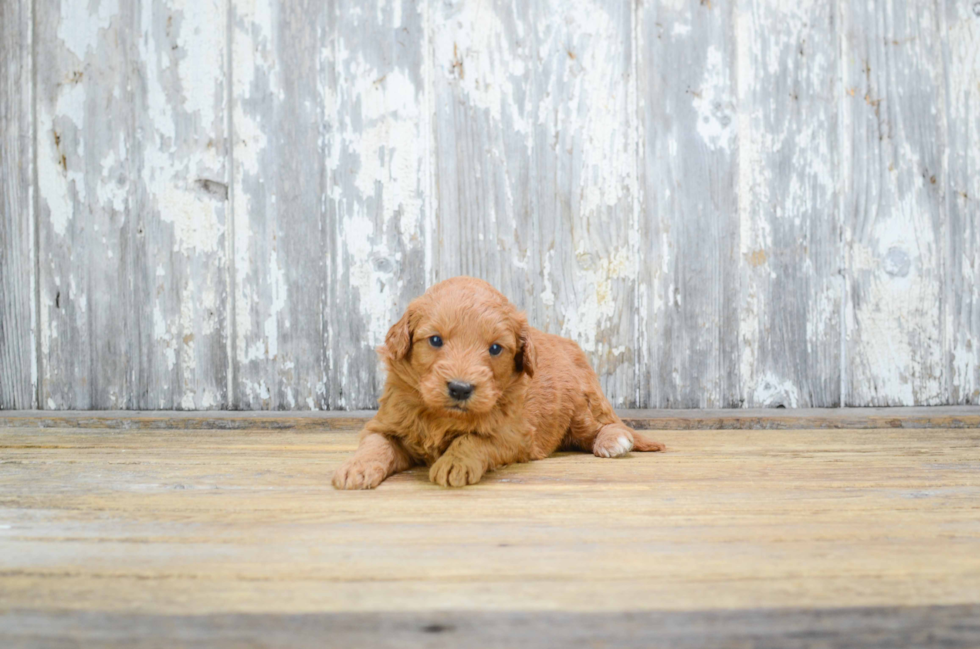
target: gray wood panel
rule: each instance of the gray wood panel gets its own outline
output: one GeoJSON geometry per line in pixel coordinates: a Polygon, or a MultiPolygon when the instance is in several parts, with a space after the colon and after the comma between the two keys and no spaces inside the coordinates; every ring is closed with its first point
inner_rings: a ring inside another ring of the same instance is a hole
{"type": "Polygon", "coordinates": [[[738,176],[735,15],[731,4],[691,0],[683,2],[656,1],[644,4],[638,18],[642,44],[638,73],[643,135],[643,203],[640,230],[641,260],[638,308],[640,319],[637,372],[640,378],[640,403],[669,407],[731,407],[743,403],[739,381],[739,228],[737,186],[738,176]]]}
{"type": "Polygon", "coordinates": [[[430,272],[432,282],[463,274],[488,280],[528,314],[529,319],[542,328],[546,326],[540,274],[543,261],[537,253],[542,235],[535,226],[539,212],[530,177],[534,147],[533,128],[536,121],[534,93],[538,50],[530,20],[531,2],[461,0],[431,4],[432,98],[437,203],[433,212],[430,272]]]}
{"type": "Polygon", "coordinates": [[[40,378],[40,402],[44,408],[202,408],[226,407],[225,270],[223,239],[226,196],[224,125],[226,121],[226,2],[206,1],[180,9],[177,2],[67,4],[64,10],[49,3],[36,3],[37,51],[45,53],[37,69],[37,106],[40,338],[43,362],[40,378]]]}
{"type": "Polygon", "coordinates": [[[959,404],[980,404],[980,4],[946,0],[944,31],[947,55],[946,62],[948,138],[948,168],[946,190],[946,204],[948,208],[944,275],[946,280],[945,302],[946,312],[945,328],[947,392],[944,402],[959,404]]]}
{"type": "Polygon", "coordinates": [[[576,340],[588,355],[612,404],[618,407],[637,405],[635,380],[636,292],[638,265],[637,215],[636,102],[631,4],[615,0],[568,2],[534,2],[528,32],[535,38],[537,52],[531,63],[535,78],[531,119],[534,141],[531,177],[536,209],[534,227],[539,235],[535,255],[541,264],[543,328],[576,340]]]}
{"type": "MultiPolygon", "coordinates": [[[[336,491],[324,480],[356,447],[357,430],[176,430],[194,413],[156,413],[176,425],[159,430],[7,428],[0,431],[2,520],[0,539],[0,647],[14,644],[128,646],[163,638],[172,646],[295,646],[305,632],[320,646],[433,646],[430,635],[453,647],[522,647],[546,636],[552,648],[587,639],[585,646],[669,646],[673,643],[746,647],[758,636],[763,647],[977,647],[980,605],[941,606],[975,600],[980,583],[976,505],[980,497],[980,430],[660,431],[669,454],[637,454],[614,463],[577,452],[493,472],[465,492],[433,488],[423,466],[393,477],[371,494],[336,491]]],[[[341,417],[230,414],[231,419],[342,419],[341,417]]],[[[791,413],[769,408],[767,417],[775,422],[791,413]]]]}
{"type": "Polygon", "coordinates": [[[751,0],[738,7],[738,201],[741,283],[739,322],[740,382],[745,405],[752,407],[803,407],[840,405],[841,294],[842,290],[839,198],[838,103],[840,99],[837,9],[832,2],[787,3],[776,0],[751,0]]]}
{"type": "Polygon", "coordinates": [[[690,611],[458,611],[422,612],[208,613],[188,615],[121,612],[55,611],[27,608],[0,612],[0,638],[9,649],[88,645],[124,649],[161,649],[190,644],[220,649],[245,646],[326,649],[364,647],[383,649],[480,647],[484,649],[538,648],[589,649],[612,646],[621,649],[805,649],[817,646],[827,649],[918,647],[941,649],[973,649],[980,644],[980,606],[973,604],[952,605],[815,608],[751,608],[690,611]]]}
{"type": "Polygon", "coordinates": [[[944,76],[940,22],[941,14],[932,0],[878,0],[842,4],[844,104],[842,166],[847,287],[845,303],[847,323],[845,405],[923,405],[943,403],[946,391],[943,337],[943,261],[946,175],[943,162],[946,138],[944,76]]]}
{"type": "Polygon", "coordinates": [[[325,111],[332,80],[331,35],[327,32],[335,4],[313,1],[284,3],[258,0],[234,3],[232,21],[234,163],[233,216],[235,273],[233,339],[233,407],[237,409],[307,409],[328,407],[330,362],[327,327],[332,235],[328,218],[327,136],[334,128],[333,117],[325,111]]]}
{"type": "MultiPolygon", "coordinates": [[[[627,425],[637,430],[797,430],[814,429],[837,430],[876,429],[980,429],[980,409],[967,405],[955,406],[864,408],[745,408],[722,410],[698,409],[621,409],[617,412],[627,425]]],[[[22,410],[0,413],[0,431],[13,428],[137,430],[141,431],[202,430],[357,431],[375,414],[375,410],[286,412],[278,411],[247,412],[223,411],[138,412],[134,411],[64,411],[50,412],[22,410]]]]}
{"type": "Polygon", "coordinates": [[[431,228],[431,119],[428,107],[428,76],[432,67],[426,51],[426,4],[383,0],[364,10],[351,10],[339,2],[333,25],[337,76],[331,99],[336,128],[330,137],[329,165],[333,178],[329,198],[334,210],[330,227],[333,232],[331,297],[328,318],[328,339],[333,358],[330,370],[330,408],[374,408],[385,376],[374,351],[412,298],[422,293],[426,286],[426,265],[431,228]]]}
{"type": "Polygon", "coordinates": [[[496,285],[527,312],[533,326],[574,339],[588,352],[614,405],[635,405],[634,311],[637,258],[635,230],[635,102],[631,7],[623,2],[542,2],[441,2],[433,16],[433,32],[438,202],[432,254],[435,280],[462,274],[481,277],[496,285]]]}
{"type": "Polygon", "coordinates": [[[0,3],[0,409],[36,408],[37,359],[35,337],[35,285],[33,182],[34,164],[32,30],[33,19],[32,4],[29,0],[6,0],[0,3]]]}
{"type": "Polygon", "coordinates": [[[611,400],[619,407],[771,407],[980,404],[980,11],[973,2],[916,0],[810,2],[669,0],[455,0],[279,3],[268,0],[8,2],[0,18],[0,408],[325,409],[373,408],[384,376],[373,351],[409,300],[435,281],[463,273],[483,277],[507,293],[537,327],[576,339],[588,353],[611,400]]]}

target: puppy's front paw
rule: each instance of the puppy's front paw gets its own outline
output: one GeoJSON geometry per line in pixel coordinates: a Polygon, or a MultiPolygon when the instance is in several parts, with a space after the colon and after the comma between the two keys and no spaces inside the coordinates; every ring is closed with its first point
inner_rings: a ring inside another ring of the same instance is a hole
{"type": "Polygon", "coordinates": [[[481,462],[474,458],[468,458],[448,453],[437,460],[430,469],[429,476],[431,481],[445,487],[460,487],[478,483],[484,474],[484,470],[481,462]]]}
{"type": "Polygon", "coordinates": [[[344,463],[334,474],[332,482],[335,488],[348,490],[363,489],[372,489],[378,486],[387,476],[387,472],[381,463],[361,460],[357,458],[351,458],[344,463]]]}

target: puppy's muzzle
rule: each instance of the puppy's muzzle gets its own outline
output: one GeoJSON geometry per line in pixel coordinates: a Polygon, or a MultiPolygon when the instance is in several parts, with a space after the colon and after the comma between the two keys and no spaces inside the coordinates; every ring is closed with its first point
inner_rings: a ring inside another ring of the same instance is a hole
{"type": "Polygon", "coordinates": [[[449,381],[447,384],[448,395],[455,401],[462,402],[468,400],[475,390],[475,386],[472,384],[459,381],[449,381]]]}

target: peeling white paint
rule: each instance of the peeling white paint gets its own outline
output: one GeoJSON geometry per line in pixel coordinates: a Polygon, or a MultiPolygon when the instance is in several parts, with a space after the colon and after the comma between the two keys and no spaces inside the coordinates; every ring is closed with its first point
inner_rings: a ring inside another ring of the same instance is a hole
{"type": "Polygon", "coordinates": [[[90,50],[94,50],[101,39],[105,37],[104,31],[110,28],[112,19],[119,13],[118,0],[96,0],[92,2],[82,2],[75,0],[62,0],[60,4],[60,19],[57,32],[59,40],[80,60],[84,60],[90,50]]]}
{"type": "MultiPolygon", "coordinates": [[[[261,280],[268,278],[274,283],[276,275],[281,269],[267,259],[253,257],[257,250],[262,250],[261,233],[253,231],[251,215],[264,206],[260,203],[272,197],[264,196],[262,160],[269,145],[268,134],[255,111],[254,105],[256,101],[253,90],[259,83],[260,75],[276,97],[280,86],[273,41],[277,16],[276,10],[268,0],[255,1],[234,4],[234,24],[231,45],[235,66],[232,83],[233,102],[232,109],[234,160],[233,178],[234,214],[234,299],[235,363],[246,366],[269,358],[270,344],[278,352],[277,314],[261,302],[266,297],[259,292],[261,280]],[[256,322],[257,314],[264,314],[264,319],[256,322]],[[262,321],[261,333],[254,328],[262,321]]],[[[243,375],[239,377],[242,401],[247,404],[258,398],[265,406],[271,394],[265,381],[256,382],[243,375]]]]}
{"type": "Polygon", "coordinates": [[[169,370],[173,370],[176,366],[177,356],[174,341],[174,337],[170,329],[168,322],[165,320],[159,303],[154,305],[153,315],[154,325],[154,340],[160,345],[169,370]]]}
{"type": "Polygon", "coordinates": [[[398,213],[400,217],[400,229],[405,247],[418,246],[417,233],[421,224],[423,184],[421,162],[424,153],[422,138],[419,129],[418,101],[419,91],[403,72],[396,70],[388,72],[381,82],[377,71],[360,66],[354,66],[355,78],[360,79],[354,92],[364,107],[361,117],[365,124],[360,134],[350,130],[346,133],[349,149],[360,152],[360,165],[354,185],[364,198],[379,196],[383,206],[383,217],[386,223],[398,213]]]}
{"type": "MultiPolygon", "coordinates": [[[[945,68],[928,17],[916,43],[888,44],[878,32],[825,47],[820,3],[738,5],[733,9],[737,65],[734,75],[721,39],[694,53],[688,105],[668,117],[685,122],[652,151],[642,151],[645,126],[635,111],[665,97],[636,95],[634,75],[663,73],[639,60],[647,50],[641,39],[660,34],[644,20],[665,17],[662,36],[686,49],[717,25],[723,8],[672,0],[621,10],[615,3],[581,0],[502,4],[484,0],[413,4],[395,0],[343,8],[339,33],[318,33],[321,107],[303,105],[323,119],[318,140],[326,169],[323,205],[328,218],[315,233],[337,246],[316,260],[297,259],[276,238],[292,217],[273,177],[288,152],[273,124],[290,104],[285,62],[279,59],[289,13],[267,0],[233,3],[233,101],[228,105],[226,0],[144,2],[136,37],[138,83],[123,85],[102,56],[111,50],[120,5],[114,0],[61,3],[52,65],[62,66],[37,105],[37,199],[54,246],[101,240],[109,264],[124,263],[115,227],[136,219],[169,248],[148,261],[155,287],[151,312],[155,367],[184,379],[162,388],[158,403],[188,408],[222,406],[222,396],[206,383],[214,346],[209,337],[235,334],[228,356],[251,376],[235,384],[247,403],[289,408],[361,401],[365,370],[357,353],[325,360],[324,376],[311,376],[289,342],[311,330],[326,332],[313,350],[346,334],[330,312],[318,323],[288,321],[298,295],[288,290],[297,264],[317,262],[337,291],[349,291],[359,311],[349,314],[356,344],[368,350],[381,342],[416,271],[408,265],[424,258],[423,276],[433,279],[438,249],[457,250],[459,242],[434,238],[436,219],[477,218],[482,226],[467,239],[488,255],[466,263],[541,290],[529,307],[583,346],[616,388],[627,374],[648,372],[652,380],[694,385],[713,399],[723,364],[697,331],[679,332],[695,341],[691,367],[653,368],[662,315],[698,304],[678,275],[701,270],[668,227],[642,228],[643,218],[668,223],[658,206],[683,207],[687,193],[713,189],[678,185],[671,165],[693,148],[722,159],[737,152],[739,388],[748,405],[805,405],[810,397],[766,347],[784,297],[773,294],[780,266],[792,254],[807,283],[806,356],[825,354],[846,307],[845,373],[853,372],[857,402],[920,403],[944,400],[946,384],[971,393],[980,387],[978,337],[962,324],[976,313],[978,252],[969,242],[946,259],[934,192],[969,215],[980,192],[980,180],[951,170],[977,168],[961,141],[976,142],[980,83],[979,25],[969,3],[945,9],[949,65],[945,68]],[[811,250],[817,220],[834,218],[820,200],[841,194],[852,221],[845,235],[849,304],[841,305],[840,275],[828,276],[811,250]],[[466,178],[467,215],[436,210],[441,145],[488,162],[466,178]],[[130,89],[142,92],[134,133],[102,133],[90,123],[95,99],[119,102],[130,89]],[[950,130],[947,159],[934,160],[928,127],[949,115],[963,130],[950,130]],[[639,167],[648,156],[662,156],[665,178],[645,178],[647,196],[640,196],[639,167]],[[231,205],[197,181],[227,182],[235,210],[234,239],[229,241],[231,205]],[[784,99],[764,101],[769,88],[810,90],[796,109],[784,99]],[[917,116],[908,98],[931,82],[935,99],[917,116]],[[552,229],[535,235],[520,230],[523,209],[552,229]],[[866,188],[847,185],[865,164],[880,164],[866,188]],[[883,42],[889,55],[866,79],[863,64],[883,42]],[[946,299],[938,287],[952,279],[961,303],[946,299]],[[825,102],[838,102],[837,125],[819,111],[825,102]],[[839,85],[860,90],[856,96],[833,97],[839,85]],[[887,119],[877,120],[870,102],[880,99],[887,119]],[[227,169],[228,135],[234,141],[234,169],[227,169]],[[833,78],[841,51],[847,73],[833,78]],[[855,148],[836,155],[834,139],[855,148]]],[[[71,298],[71,318],[44,304],[38,310],[42,359],[77,340],[101,302],[78,269],[48,283],[71,298]]],[[[695,326],[721,328],[716,309],[695,326]]],[[[829,27],[844,34],[861,32],[836,23],[836,8],[829,27]]],[[[84,251],[75,248],[70,261],[80,270],[84,251]]],[[[112,384],[112,403],[129,398],[112,384]]],[[[61,380],[45,365],[45,383],[61,380]]]]}
{"type": "Polygon", "coordinates": [[[783,379],[768,372],[755,379],[755,386],[748,386],[748,390],[752,395],[752,402],[755,407],[777,407],[796,408],[800,406],[800,400],[799,389],[791,379],[783,379]]]}
{"type": "Polygon", "coordinates": [[[980,321],[980,226],[980,172],[980,90],[980,6],[967,2],[946,4],[946,20],[948,57],[945,69],[948,89],[949,136],[946,165],[948,169],[947,200],[948,212],[946,226],[954,234],[945,271],[948,275],[952,290],[947,292],[945,304],[945,341],[950,352],[947,402],[980,404],[980,332],[976,326],[980,321]]]}
{"type": "Polygon", "coordinates": [[[375,265],[371,262],[376,256],[387,257],[389,252],[384,244],[371,244],[377,239],[373,223],[366,216],[361,215],[352,217],[342,224],[345,248],[353,261],[350,270],[350,286],[357,291],[361,316],[366,328],[365,344],[373,348],[383,342],[387,330],[397,317],[394,311],[391,296],[386,289],[388,285],[387,278],[375,270],[375,265]]]}
{"type": "Polygon", "coordinates": [[[734,141],[734,129],[731,125],[733,118],[730,97],[732,84],[729,72],[730,68],[724,62],[721,50],[714,45],[707,50],[704,70],[701,85],[693,103],[698,115],[697,130],[705,144],[712,149],[730,149],[734,141]]]}
{"type": "Polygon", "coordinates": [[[77,162],[84,153],[85,86],[79,84],[69,84],[60,88],[55,105],[51,107],[45,102],[41,102],[38,108],[38,182],[41,199],[48,205],[50,223],[55,233],[63,237],[67,232],[69,222],[74,218],[74,202],[84,204],[86,200],[86,188],[83,170],[77,162]]]}
{"type": "Polygon", "coordinates": [[[278,260],[277,250],[274,246],[271,250],[270,269],[273,281],[271,282],[272,300],[265,322],[264,329],[266,348],[264,358],[275,359],[278,355],[279,319],[287,303],[288,291],[284,270],[278,260]]]}
{"type": "Polygon", "coordinates": [[[545,254],[542,269],[542,279],[544,287],[540,297],[542,304],[550,308],[555,306],[555,297],[554,288],[551,281],[552,271],[551,267],[555,254],[553,246],[545,254]]]}
{"type": "Polygon", "coordinates": [[[458,88],[469,104],[488,113],[493,123],[500,124],[506,114],[508,126],[515,132],[527,136],[530,131],[529,124],[521,117],[524,113],[516,103],[516,85],[526,72],[524,62],[506,45],[511,38],[522,39],[523,23],[504,24],[491,0],[474,0],[456,4],[447,15],[445,29],[436,29],[433,40],[435,61],[441,74],[458,88]]]}
{"type": "Polygon", "coordinates": [[[167,183],[157,195],[157,206],[162,220],[174,226],[175,242],[175,250],[186,254],[218,251],[220,238],[225,228],[220,224],[212,201],[197,194],[167,183]]]}
{"type": "MultiPolygon", "coordinates": [[[[632,280],[635,268],[627,248],[615,250],[610,257],[597,260],[595,263],[587,262],[581,267],[582,275],[579,283],[585,287],[586,291],[574,309],[566,313],[562,328],[562,334],[573,339],[587,352],[596,352],[599,348],[599,332],[610,323],[617,312],[617,307],[613,285],[614,280],[632,280]]],[[[581,245],[576,255],[581,259],[588,259],[589,253],[581,245]]]]}
{"type": "Polygon", "coordinates": [[[180,28],[176,43],[180,53],[177,68],[181,86],[182,107],[186,112],[197,114],[202,125],[209,128],[215,123],[216,115],[215,107],[225,103],[221,90],[221,77],[215,75],[215,68],[223,69],[227,34],[224,28],[227,18],[225,2],[217,0],[172,0],[176,11],[181,13],[180,28]]]}
{"type": "MultiPolygon", "coordinates": [[[[389,326],[398,316],[396,309],[404,281],[400,274],[416,271],[404,266],[406,255],[423,247],[426,237],[422,230],[428,211],[424,198],[429,189],[429,134],[423,128],[426,91],[420,79],[418,69],[405,66],[398,58],[378,57],[360,41],[362,34],[342,34],[337,41],[336,61],[340,80],[336,90],[337,122],[341,141],[336,154],[327,160],[328,168],[343,178],[352,170],[354,175],[336,186],[334,196],[338,210],[337,236],[340,242],[350,291],[358,309],[356,316],[362,324],[364,348],[371,349],[382,342],[389,326]]],[[[410,16],[408,5],[393,17],[398,22],[414,24],[420,15],[410,16]]],[[[378,16],[379,24],[387,24],[378,16]]]]}

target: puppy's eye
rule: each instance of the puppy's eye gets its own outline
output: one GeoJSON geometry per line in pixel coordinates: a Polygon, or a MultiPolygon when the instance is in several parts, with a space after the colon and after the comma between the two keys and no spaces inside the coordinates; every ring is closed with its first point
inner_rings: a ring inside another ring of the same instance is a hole
{"type": "Polygon", "coordinates": [[[443,346],[443,341],[441,337],[437,335],[434,335],[428,338],[431,346],[435,348],[439,348],[443,346]]]}
{"type": "Polygon", "coordinates": [[[489,352],[491,356],[497,356],[503,351],[503,347],[501,345],[494,343],[489,347],[489,352]]]}

